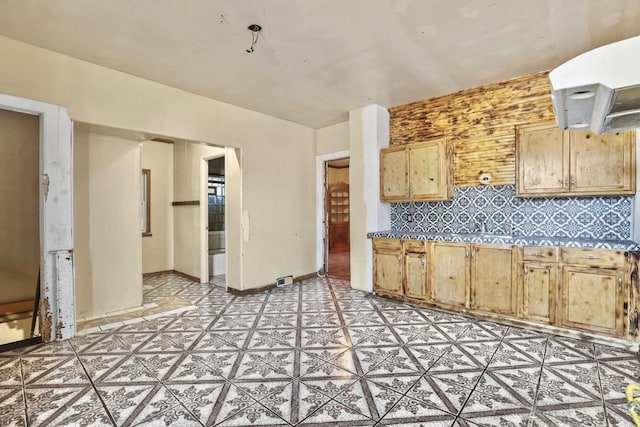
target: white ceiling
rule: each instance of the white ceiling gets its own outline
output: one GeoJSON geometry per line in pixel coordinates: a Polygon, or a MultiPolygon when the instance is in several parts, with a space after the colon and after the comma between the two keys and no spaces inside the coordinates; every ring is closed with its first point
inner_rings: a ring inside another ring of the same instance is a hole
{"type": "Polygon", "coordinates": [[[317,128],[347,120],[349,110],[375,103],[389,107],[552,68],[574,56],[592,48],[640,34],[640,1],[636,0],[91,0],[60,0],[50,1],[0,0],[0,34],[88,61],[253,110],[317,128]],[[246,26],[256,23],[264,28],[253,54],[246,53],[252,38],[246,26]]]}

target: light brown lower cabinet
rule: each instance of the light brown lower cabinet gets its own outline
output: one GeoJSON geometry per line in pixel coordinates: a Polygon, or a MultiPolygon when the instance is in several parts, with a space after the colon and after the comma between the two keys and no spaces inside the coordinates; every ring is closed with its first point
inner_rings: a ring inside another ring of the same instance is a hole
{"type": "Polygon", "coordinates": [[[523,264],[523,292],[522,313],[524,318],[548,324],[555,324],[555,294],[557,286],[557,264],[553,263],[525,262],[523,264]]]}
{"type": "Polygon", "coordinates": [[[562,301],[560,305],[560,325],[564,327],[620,337],[624,334],[624,310],[625,272],[626,258],[622,251],[584,248],[561,248],[560,252],[561,266],[561,289],[562,301]]]}
{"type": "Polygon", "coordinates": [[[546,324],[556,324],[556,305],[558,285],[558,271],[557,248],[551,247],[525,246],[523,250],[522,309],[522,318],[546,324]]]}
{"type": "Polygon", "coordinates": [[[480,311],[492,314],[499,314],[511,316],[516,316],[517,312],[518,257],[517,246],[485,244],[474,244],[471,248],[470,308],[475,311],[480,311]]]}
{"type": "Polygon", "coordinates": [[[402,245],[400,239],[373,239],[373,284],[374,290],[378,293],[394,296],[403,296],[403,291],[402,282],[403,276],[402,251],[402,245]]]}
{"type": "Polygon", "coordinates": [[[462,312],[483,314],[506,319],[520,319],[582,331],[623,338],[625,330],[625,294],[628,290],[625,254],[618,250],[565,248],[446,242],[402,241],[398,239],[375,238],[373,242],[373,284],[375,293],[428,303],[441,308],[462,312]]]}
{"type": "Polygon", "coordinates": [[[563,297],[561,325],[570,328],[601,333],[614,336],[622,336],[623,330],[623,271],[612,269],[601,269],[582,266],[564,265],[562,269],[562,293],[563,297]]]}
{"type": "Polygon", "coordinates": [[[404,265],[404,288],[405,294],[408,298],[424,300],[428,298],[427,287],[427,276],[426,272],[427,266],[427,246],[425,241],[403,241],[404,265]]]}
{"type": "Polygon", "coordinates": [[[468,308],[469,304],[468,300],[470,279],[469,272],[469,257],[470,245],[465,243],[433,242],[431,246],[430,266],[429,275],[430,297],[432,302],[446,308],[455,309],[461,309],[468,308]]]}

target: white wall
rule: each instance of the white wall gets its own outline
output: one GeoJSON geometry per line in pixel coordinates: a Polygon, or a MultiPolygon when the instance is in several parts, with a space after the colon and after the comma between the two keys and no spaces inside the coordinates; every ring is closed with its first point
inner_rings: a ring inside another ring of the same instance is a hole
{"type": "Polygon", "coordinates": [[[159,272],[174,269],[174,222],[172,203],[173,199],[173,144],[162,143],[148,140],[142,143],[142,168],[150,170],[151,182],[150,214],[151,218],[151,236],[142,236],[142,269],[143,273],[159,272]]]}
{"type": "Polygon", "coordinates": [[[76,311],[78,316],[90,316],[142,305],[141,207],[140,202],[141,144],[130,140],[97,134],[76,131],[74,138],[74,229],[76,300],[76,311]]]}
{"type": "Polygon", "coordinates": [[[318,129],[316,132],[316,155],[320,155],[330,153],[348,150],[350,146],[349,121],[338,123],[338,124],[318,129]]]}
{"type": "MultiPolygon", "coordinates": [[[[201,213],[207,210],[195,205],[173,207],[174,227],[174,268],[178,271],[196,277],[201,277],[202,259],[203,251],[207,251],[201,238],[201,213]]],[[[204,185],[204,177],[201,177],[201,163],[203,158],[210,158],[214,156],[221,156],[225,155],[225,149],[181,141],[176,141],[173,145],[174,171],[173,178],[173,186],[174,190],[173,201],[200,201],[201,190],[204,185]]]]}
{"type": "MultiPolygon", "coordinates": [[[[315,139],[313,129],[183,91],[0,36],[0,49],[3,65],[0,69],[0,92],[69,107],[71,119],[91,124],[131,130],[180,139],[203,142],[240,149],[242,182],[241,200],[229,200],[233,205],[242,207],[243,224],[227,230],[228,242],[240,242],[239,257],[230,257],[229,270],[241,271],[239,279],[227,280],[230,287],[245,289],[270,283],[281,274],[305,274],[315,271],[313,251],[315,241],[313,192],[315,139]]],[[[111,260],[104,259],[105,265],[112,265],[111,260]]]]}
{"type": "Polygon", "coordinates": [[[351,284],[352,288],[368,291],[372,291],[372,247],[371,240],[366,237],[368,232],[390,229],[390,204],[380,202],[379,191],[379,150],[389,145],[389,117],[386,109],[378,105],[371,105],[359,109],[350,111],[350,200],[350,242],[351,284]]]}

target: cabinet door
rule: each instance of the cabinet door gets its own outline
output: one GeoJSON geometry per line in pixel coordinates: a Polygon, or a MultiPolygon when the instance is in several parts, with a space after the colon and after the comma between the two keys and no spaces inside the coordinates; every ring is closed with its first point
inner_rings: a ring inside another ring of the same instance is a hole
{"type": "Polygon", "coordinates": [[[473,244],[471,248],[471,286],[470,305],[472,309],[483,311],[494,314],[506,314],[511,316],[516,315],[517,301],[517,295],[518,263],[517,246],[473,244]]]}
{"type": "Polygon", "coordinates": [[[402,256],[400,251],[396,252],[378,250],[380,251],[374,251],[374,290],[380,293],[392,295],[402,295],[402,256]]]}
{"type": "Polygon", "coordinates": [[[526,319],[539,321],[551,324],[555,323],[555,295],[557,287],[557,264],[550,263],[525,262],[523,265],[523,315],[526,319]]]}
{"type": "Polygon", "coordinates": [[[405,252],[404,263],[405,294],[407,297],[426,300],[427,294],[426,265],[426,253],[419,253],[405,252]]]}
{"type": "Polygon", "coordinates": [[[440,139],[420,144],[416,144],[409,146],[408,150],[409,168],[409,197],[413,200],[447,200],[449,191],[448,190],[449,184],[448,180],[449,164],[446,147],[446,140],[440,139]]]}
{"type": "Polygon", "coordinates": [[[598,135],[588,131],[570,131],[571,166],[571,192],[578,194],[635,194],[635,140],[633,132],[622,132],[598,135]]]}
{"type": "Polygon", "coordinates": [[[380,155],[380,192],[382,201],[406,200],[408,198],[407,179],[407,151],[405,147],[393,147],[381,150],[380,155]]]}
{"type": "Polygon", "coordinates": [[[568,141],[566,141],[566,133],[561,130],[554,124],[529,125],[518,128],[516,143],[517,167],[517,196],[541,196],[567,192],[569,188],[569,156],[568,141]]]}
{"type": "Polygon", "coordinates": [[[562,326],[621,337],[623,330],[623,303],[622,292],[623,274],[622,270],[606,269],[600,269],[585,267],[563,265],[562,284],[563,305],[562,310],[562,326]]]}
{"type": "Polygon", "coordinates": [[[431,247],[429,283],[431,294],[431,299],[435,303],[448,308],[463,308],[468,307],[469,273],[469,245],[460,243],[434,242],[431,247]]]}

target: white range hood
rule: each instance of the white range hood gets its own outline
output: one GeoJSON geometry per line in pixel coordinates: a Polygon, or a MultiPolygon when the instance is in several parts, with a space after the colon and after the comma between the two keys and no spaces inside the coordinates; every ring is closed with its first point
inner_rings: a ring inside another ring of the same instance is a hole
{"type": "Polygon", "coordinates": [[[563,129],[588,129],[597,134],[640,128],[640,36],[607,45],[587,52],[561,65],[549,73],[552,90],[552,102],[559,127],[563,129]]]}

